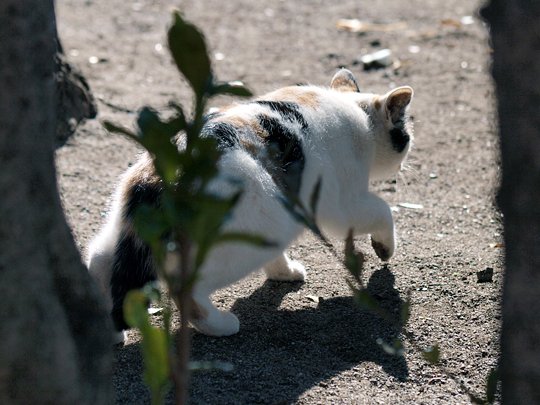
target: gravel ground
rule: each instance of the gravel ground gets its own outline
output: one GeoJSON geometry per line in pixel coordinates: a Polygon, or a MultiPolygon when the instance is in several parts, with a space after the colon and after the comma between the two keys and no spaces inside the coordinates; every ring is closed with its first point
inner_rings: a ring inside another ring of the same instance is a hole
{"type": "MultiPolygon", "coordinates": [[[[234,364],[233,372],[203,372],[193,375],[191,396],[193,404],[401,404],[461,404],[471,402],[462,387],[481,395],[489,370],[496,364],[499,351],[500,303],[502,276],[501,221],[493,202],[499,171],[493,88],[489,72],[489,49],[486,29],[475,15],[478,4],[464,0],[411,0],[333,1],[313,0],[252,2],[245,0],[158,1],[64,0],[57,4],[59,30],[67,55],[82,69],[99,101],[99,117],[132,126],[136,110],[144,105],[163,106],[173,99],[190,106],[190,93],[166,53],[165,34],[173,6],[180,9],[205,32],[219,79],[245,81],[257,95],[293,83],[327,84],[337,68],[345,65],[355,73],[362,90],[382,93],[397,85],[410,85],[416,90],[412,110],[415,124],[415,146],[410,156],[409,168],[394,181],[372,185],[393,208],[399,236],[399,251],[386,267],[376,257],[364,237],[356,243],[366,254],[365,282],[370,292],[390,311],[398,313],[409,290],[413,304],[403,358],[386,354],[376,340],[390,341],[402,335],[393,325],[358,307],[345,280],[347,273],[329,250],[308,234],[291,248],[291,256],[308,266],[308,279],[304,284],[268,282],[260,272],[214,295],[214,300],[221,308],[231,308],[241,320],[241,333],[230,338],[212,338],[193,333],[193,358],[199,360],[224,360],[234,364]],[[388,31],[350,32],[337,29],[337,20],[344,18],[380,23],[404,22],[388,31]],[[397,63],[382,69],[364,71],[359,56],[388,47],[397,63]],[[434,343],[440,345],[443,369],[427,364],[414,346],[425,348],[434,343]],[[477,283],[476,273],[489,267],[494,269],[493,282],[477,283]]],[[[96,119],[81,126],[74,137],[58,151],[59,180],[67,213],[81,251],[100,227],[119,174],[135,161],[136,147],[123,138],[107,134],[96,119]]],[[[115,383],[117,404],[149,403],[149,395],[143,383],[139,335],[132,330],[125,346],[115,350],[115,383]]],[[[219,97],[214,103],[221,106],[230,100],[219,97]]]]}

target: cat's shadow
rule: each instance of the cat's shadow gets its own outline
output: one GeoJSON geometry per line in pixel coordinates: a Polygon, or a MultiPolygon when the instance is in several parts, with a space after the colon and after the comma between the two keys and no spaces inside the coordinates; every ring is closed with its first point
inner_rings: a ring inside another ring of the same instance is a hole
{"type": "MultiPolygon", "coordinates": [[[[386,354],[377,340],[391,344],[399,334],[397,323],[386,321],[369,311],[361,309],[352,296],[338,297],[322,300],[317,305],[312,297],[301,297],[306,307],[292,310],[280,308],[283,298],[288,294],[296,292],[301,293],[302,284],[267,281],[248,297],[238,299],[231,309],[241,320],[241,330],[238,335],[227,338],[213,338],[197,334],[193,338],[193,358],[199,360],[223,360],[231,362],[235,368],[231,373],[215,372],[194,374],[192,381],[192,397],[194,403],[212,403],[219,398],[216,403],[287,403],[293,401],[310,388],[321,384],[344,371],[352,369],[364,362],[370,362],[380,365],[385,372],[401,382],[408,378],[408,368],[404,358],[386,354]]],[[[372,274],[367,285],[368,292],[377,299],[384,308],[398,319],[403,302],[394,286],[395,279],[388,267],[384,266],[372,274]]]]}
{"type": "MultiPolygon", "coordinates": [[[[306,305],[301,309],[283,309],[281,304],[286,295],[295,293],[302,294],[302,283],[292,283],[267,281],[247,298],[238,299],[231,309],[241,320],[240,333],[230,337],[215,338],[193,333],[192,359],[197,360],[230,362],[234,367],[232,372],[217,371],[193,372],[191,383],[191,404],[284,404],[293,403],[306,391],[315,386],[324,387],[331,378],[368,362],[377,364],[389,375],[401,382],[408,378],[408,369],[405,358],[386,354],[376,339],[391,343],[400,333],[395,323],[386,321],[369,311],[360,308],[351,295],[325,299],[316,304],[313,297],[305,295],[298,298],[306,305]]],[[[116,403],[134,403],[132,398],[138,398],[141,404],[150,402],[149,392],[142,382],[142,362],[139,343],[116,349],[114,382],[116,389],[116,403]]],[[[387,311],[398,318],[403,302],[394,286],[395,279],[389,268],[385,266],[372,273],[366,289],[387,311]]],[[[167,397],[166,403],[174,403],[172,392],[167,397]]]]}

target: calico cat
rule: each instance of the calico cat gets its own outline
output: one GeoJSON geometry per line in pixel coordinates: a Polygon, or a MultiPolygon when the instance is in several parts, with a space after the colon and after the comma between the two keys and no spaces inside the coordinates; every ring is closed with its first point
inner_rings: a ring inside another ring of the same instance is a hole
{"type": "MultiPolygon", "coordinates": [[[[192,297],[197,316],[192,320],[193,326],[202,333],[215,336],[227,336],[239,332],[239,320],[231,312],[218,310],[209,299],[210,294],[239,280],[258,269],[263,268],[268,278],[274,280],[304,280],[306,273],[303,265],[288,258],[284,251],[302,232],[303,226],[293,219],[278,197],[285,193],[294,193],[306,204],[318,179],[322,179],[316,219],[322,231],[343,239],[351,227],[355,234],[371,234],[372,245],[379,258],[386,262],[393,256],[395,248],[394,224],[390,208],[383,200],[369,191],[369,182],[397,174],[410,148],[413,129],[406,112],[414,92],[410,87],[399,87],[383,95],[361,93],[352,72],[342,68],[332,79],[330,88],[311,86],[285,87],[247,103],[235,104],[208,116],[201,135],[215,138],[223,154],[219,163],[221,175],[210,184],[210,191],[230,196],[239,187],[224,179],[228,176],[240,180],[244,191],[225,227],[225,231],[238,231],[262,236],[278,244],[272,248],[261,248],[241,243],[220,244],[211,251],[202,267],[192,297]]],[[[144,153],[134,165],[122,176],[105,226],[88,248],[88,268],[103,292],[116,327],[120,331],[128,328],[123,318],[122,308],[124,297],[129,290],[139,288],[157,277],[149,247],[136,236],[133,225],[134,210],[142,204],[155,204],[159,201],[161,185],[148,154],[144,153]]]]}

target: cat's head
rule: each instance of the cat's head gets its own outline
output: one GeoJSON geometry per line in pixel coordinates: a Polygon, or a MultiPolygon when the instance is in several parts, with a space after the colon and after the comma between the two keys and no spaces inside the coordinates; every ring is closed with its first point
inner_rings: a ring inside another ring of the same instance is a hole
{"type": "Polygon", "coordinates": [[[370,179],[382,179],[394,175],[398,172],[411,146],[413,138],[412,123],[409,118],[407,111],[413,96],[413,88],[406,86],[398,87],[382,95],[361,92],[353,74],[348,69],[342,69],[333,76],[331,87],[349,97],[368,115],[372,132],[375,138],[375,155],[370,172],[370,179]]]}

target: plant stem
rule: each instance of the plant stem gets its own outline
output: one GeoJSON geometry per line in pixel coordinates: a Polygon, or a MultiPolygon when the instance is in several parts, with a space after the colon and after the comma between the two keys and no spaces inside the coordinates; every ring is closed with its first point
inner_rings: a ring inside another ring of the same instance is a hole
{"type": "Polygon", "coordinates": [[[191,293],[192,287],[189,281],[192,273],[191,244],[190,238],[179,236],[177,243],[180,248],[180,285],[175,285],[174,297],[180,312],[181,323],[179,332],[177,336],[176,351],[176,362],[171,366],[174,370],[173,375],[175,386],[175,403],[178,405],[184,405],[188,403],[189,397],[188,393],[190,376],[189,367],[191,340],[191,334],[189,328],[189,317],[191,313],[191,293]]]}

